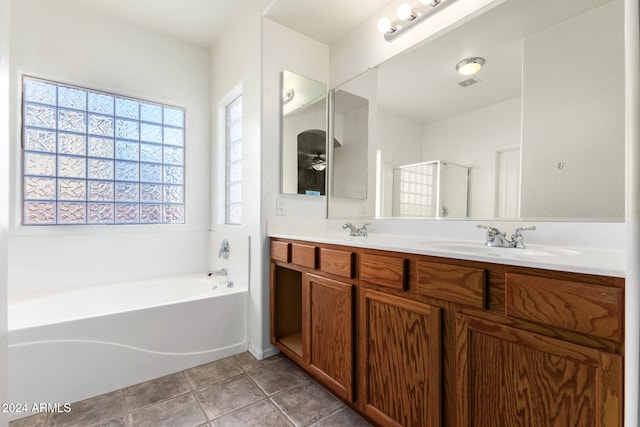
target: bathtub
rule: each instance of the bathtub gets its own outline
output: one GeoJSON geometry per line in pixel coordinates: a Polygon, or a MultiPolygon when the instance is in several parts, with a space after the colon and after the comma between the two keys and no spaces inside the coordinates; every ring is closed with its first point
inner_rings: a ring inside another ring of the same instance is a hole
{"type": "MultiPolygon", "coordinates": [[[[247,283],[235,283],[232,288],[226,285],[224,277],[209,277],[205,273],[53,292],[9,295],[8,322],[9,401],[14,404],[71,403],[241,352],[247,350],[247,283]]],[[[16,418],[27,414],[11,414],[16,418]]]]}

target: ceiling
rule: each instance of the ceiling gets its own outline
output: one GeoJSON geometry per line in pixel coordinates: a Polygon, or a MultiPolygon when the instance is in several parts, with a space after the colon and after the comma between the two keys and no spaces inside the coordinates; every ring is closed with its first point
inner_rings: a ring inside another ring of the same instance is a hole
{"type": "Polygon", "coordinates": [[[535,0],[510,0],[457,28],[439,38],[417,46],[378,66],[377,80],[378,84],[377,101],[380,108],[420,123],[428,123],[488,106],[521,96],[523,49],[523,38],[599,6],[612,0],[535,0]],[[480,83],[463,88],[458,84],[469,77],[459,75],[455,68],[456,63],[465,58],[479,56],[486,59],[486,65],[474,76],[480,83]],[[556,11],[552,14],[547,12],[552,8],[556,11]]]}
{"type": "Polygon", "coordinates": [[[390,0],[274,0],[270,6],[265,10],[264,16],[274,21],[326,44],[330,44],[341,39],[352,29],[387,4],[390,0]]]}
{"type": "MultiPolygon", "coordinates": [[[[82,0],[59,0],[71,4],[75,7],[83,8],[154,31],[159,32],[201,46],[211,46],[222,33],[232,11],[249,0],[82,0]]],[[[340,39],[352,29],[386,4],[390,0],[272,0],[264,9],[264,16],[280,24],[327,44],[340,39]]],[[[261,0],[261,4],[269,3],[269,0],[261,0]]]]}

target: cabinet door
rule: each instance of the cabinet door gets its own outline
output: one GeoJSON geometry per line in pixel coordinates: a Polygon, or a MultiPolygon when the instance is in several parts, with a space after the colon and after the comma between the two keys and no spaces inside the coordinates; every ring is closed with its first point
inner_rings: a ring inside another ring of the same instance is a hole
{"type": "Polygon", "coordinates": [[[311,274],[307,274],[307,284],[304,291],[308,294],[303,297],[307,303],[307,324],[309,325],[308,340],[309,370],[314,374],[329,388],[335,393],[348,401],[352,401],[354,372],[353,367],[353,285],[311,274]]]}
{"type": "Polygon", "coordinates": [[[469,316],[458,315],[457,359],[458,379],[458,413],[461,426],[621,426],[623,414],[622,356],[616,355],[469,316]]]}
{"type": "Polygon", "coordinates": [[[440,312],[439,308],[374,291],[360,288],[359,317],[361,334],[359,338],[359,379],[363,382],[359,389],[359,403],[363,411],[380,425],[403,426],[439,426],[441,422],[441,349],[440,312]]]}

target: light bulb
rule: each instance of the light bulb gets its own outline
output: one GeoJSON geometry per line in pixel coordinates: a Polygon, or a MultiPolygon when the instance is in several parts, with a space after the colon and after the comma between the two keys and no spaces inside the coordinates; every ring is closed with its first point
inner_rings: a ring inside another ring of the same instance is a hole
{"type": "Polygon", "coordinates": [[[406,3],[401,3],[403,4],[400,4],[397,10],[397,17],[402,20],[410,20],[415,19],[415,14],[412,12],[410,4],[406,3]]]}
{"type": "Polygon", "coordinates": [[[457,71],[462,75],[467,76],[473,75],[481,69],[485,62],[485,59],[480,57],[474,57],[470,58],[467,58],[459,62],[456,66],[457,71]]]}
{"type": "Polygon", "coordinates": [[[389,32],[390,29],[391,31],[391,23],[390,19],[386,17],[382,17],[378,22],[378,23],[377,27],[379,32],[384,33],[389,32]]]}
{"type": "Polygon", "coordinates": [[[474,63],[469,63],[459,68],[458,72],[462,75],[467,76],[472,75],[479,71],[481,67],[480,64],[474,63]]]}

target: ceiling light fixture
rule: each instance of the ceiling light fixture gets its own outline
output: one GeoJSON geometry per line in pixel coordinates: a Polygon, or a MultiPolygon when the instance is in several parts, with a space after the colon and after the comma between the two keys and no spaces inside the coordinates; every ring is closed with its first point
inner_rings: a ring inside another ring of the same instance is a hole
{"type": "Polygon", "coordinates": [[[480,70],[485,63],[485,59],[480,57],[472,57],[464,59],[456,64],[456,70],[462,75],[466,76],[470,76],[474,74],[480,70]]]}
{"type": "Polygon", "coordinates": [[[419,2],[413,6],[409,3],[404,2],[399,5],[396,13],[398,17],[392,20],[387,17],[383,17],[378,21],[377,28],[383,34],[386,41],[391,41],[420,22],[457,1],[458,0],[419,0],[419,2]]]}

